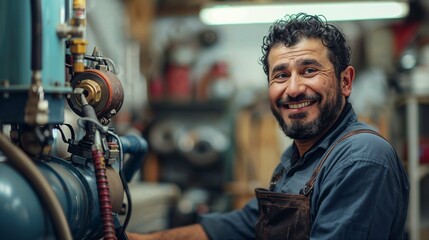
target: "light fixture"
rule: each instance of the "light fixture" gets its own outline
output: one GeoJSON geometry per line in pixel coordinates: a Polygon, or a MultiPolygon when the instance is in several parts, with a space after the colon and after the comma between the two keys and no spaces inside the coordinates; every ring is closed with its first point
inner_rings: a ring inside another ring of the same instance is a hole
{"type": "Polygon", "coordinates": [[[374,20],[377,19],[394,19],[406,17],[410,9],[407,1],[398,1],[317,1],[311,2],[307,1],[293,2],[277,2],[263,3],[259,2],[251,3],[240,3],[234,2],[229,4],[225,2],[211,3],[204,5],[200,12],[199,16],[203,23],[210,25],[235,24],[266,23],[271,23],[287,14],[292,14],[302,12],[314,15],[324,15],[328,21],[374,20]]]}

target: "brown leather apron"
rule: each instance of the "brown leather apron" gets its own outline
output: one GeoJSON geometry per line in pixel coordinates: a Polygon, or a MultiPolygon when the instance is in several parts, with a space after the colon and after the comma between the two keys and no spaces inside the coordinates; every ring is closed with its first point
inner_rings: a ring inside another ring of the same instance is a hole
{"type": "Polygon", "coordinates": [[[316,178],[323,164],[336,145],[345,139],[353,135],[361,133],[371,133],[383,137],[375,131],[364,129],[359,129],[348,133],[339,139],[329,148],[313,173],[310,179],[305,185],[300,194],[289,194],[272,192],[278,179],[282,176],[283,172],[275,175],[272,180],[270,190],[258,188],[255,191],[259,207],[259,217],[255,227],[256,239],[263,240],[278,240],[291,239],[296,240],[305,239],[309,239],[311,229],[310,206],[311,195],[316,178]]]}

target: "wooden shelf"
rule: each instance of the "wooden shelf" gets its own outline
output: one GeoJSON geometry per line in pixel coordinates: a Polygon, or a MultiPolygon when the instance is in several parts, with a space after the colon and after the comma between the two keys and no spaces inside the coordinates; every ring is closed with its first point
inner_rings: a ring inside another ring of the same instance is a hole
{"type": "Polygon", "coordinates": [[[398,96],[397,95],[395,103],[397,107],[405,106],[407,101],[410,97],[415,97],[417,102],[420,104],[429,104],[429,95],[417,95],[406,94],[398,96]]]}

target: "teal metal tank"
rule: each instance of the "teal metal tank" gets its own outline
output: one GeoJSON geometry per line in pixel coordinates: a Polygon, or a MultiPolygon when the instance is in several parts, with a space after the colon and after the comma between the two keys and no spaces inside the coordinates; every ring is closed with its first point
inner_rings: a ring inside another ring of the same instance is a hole
{"type": "MultiPolygon", "coordinates": [[[[0,123],[24,123],[24,111],[27,101],[28,90],[31,82],[31,18],[30,1],[26,0],[15,0],[13,1],[0,1],[0,47],[1,51],[0,58],[0,123]]],[[[57,26],[65,21],[65,12],[64,1],[58,0],[42,0],[42,83],[44,91],[44,97],[49,103],[49,123],[60,123],[64,121],[64,111],[65,95],[71,92],[71,88],[66,84],[65,77],[65,40],[58,37],[56,30],[57,26]]]]}

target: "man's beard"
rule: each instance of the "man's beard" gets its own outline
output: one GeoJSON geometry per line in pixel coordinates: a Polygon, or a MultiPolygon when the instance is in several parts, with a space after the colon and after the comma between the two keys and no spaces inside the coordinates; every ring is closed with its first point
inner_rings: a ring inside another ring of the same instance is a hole
{"type": "MultiPolygon", "coordinates": [[[[289,137],[293,139],[305,140],[313,138],[321,134],[325,130],[331,126],[340,114],[340,111],[343,103],[341,89],[339,88],[337,89],[336,98],[332,101],[327,103],[321,106],[320,110],[320,114],[318,118],[311,122],[305,123],[300,122],[300,120],[295,120],[290,124],[286,124],[281,114],[279,109],[285,106],[283,105],[285,101],[290,102],[297,101],[305,99],[316,99],[320,100],[321,96],[318,94],[312,97],[301,95],[295,98],[290,98],[278,101],[276,105],[277,105],[277,110],[270,104],[271,109],[273,114],[277,120],[284,133],[289,137]]],[[[306,117],[309,113],[303,112],[304,113],[293,114],[289,115],[290,118],[297,119],[302,119],[306,117]]]]}

